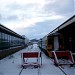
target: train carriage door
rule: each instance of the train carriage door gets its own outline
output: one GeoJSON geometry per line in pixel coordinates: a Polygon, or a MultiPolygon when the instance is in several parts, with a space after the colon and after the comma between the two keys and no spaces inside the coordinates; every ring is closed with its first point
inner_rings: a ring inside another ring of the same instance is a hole
{"type": "Polygon", "coordinates": [[[62,34],[60,34],[59,37],[59,50],[64,50],[64,38],[62,34]]]}
{"type": "Polygon", "coordinates": [[[74,54],[75,52],[75,38],[69,38],[69,42],[70,46],[69,48],[74,54]]]}
{"type": "Polygon", "coordinates": [[[53,48],[52,44],[53,46],[53,37],[52,36],[48,36],[47,40],[48,39],[47,41],[48,47],[47,47],[49,51],[50,49],[50,52],[53,48]]]}
{"type": "Polygon", "coordinates": [[[54,50],[59,50],[59,47],[58,36],[54,36],[54,50]]]}

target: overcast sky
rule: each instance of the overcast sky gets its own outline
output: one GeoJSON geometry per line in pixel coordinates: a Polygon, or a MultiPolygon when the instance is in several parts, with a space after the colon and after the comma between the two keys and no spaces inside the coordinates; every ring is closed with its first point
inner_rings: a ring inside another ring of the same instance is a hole
{"type": "Polygon", "coordinates": [[[33,39],[35,38],[37,39],[41,38],[50,32],[58,26],[64,22],[75,14],[74,10],[75,8],[74,4],[75,0],[0,0],[0,23],[5,26],[22,35],[26,35],[29,39],[33,39]]]}

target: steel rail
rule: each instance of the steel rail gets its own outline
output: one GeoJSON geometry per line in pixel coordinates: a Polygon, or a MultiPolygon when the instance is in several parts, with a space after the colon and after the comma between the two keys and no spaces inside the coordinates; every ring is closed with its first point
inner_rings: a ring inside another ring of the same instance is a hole
{"type": "Polygon", "coordinates": [[[59,66],[58,67],[65,75],[69,75],[59,66]]]}
{"type": "Polygon", "coordinates": [[[21,74],[23,70],[23,68],[22,68],[19,74],[20,75],[21,75],[21,74]]]}

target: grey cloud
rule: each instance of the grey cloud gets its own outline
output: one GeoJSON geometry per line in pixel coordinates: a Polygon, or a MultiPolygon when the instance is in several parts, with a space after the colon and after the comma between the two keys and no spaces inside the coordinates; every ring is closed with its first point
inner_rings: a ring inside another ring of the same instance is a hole
{"type": "Polygon", "coordinates": [[[12,3],[12,4],[7,5],[7,8],[9,8],[9,10],[15,10],[25,8],[16,3],[12,3]]]}
{"type": "Polygon", "coordinates": [[[24,34],[30,38],[30,39],[34,38],[34,37],[38,39],[43,37],[53,30],[62,23],[62,21],[64,22],[64,20],[46,20],[47,21],[38,22],[34,24],[37,24],[33,26],[35,27],[24,28],[17,32],[24,34]]]}
{"type": "Polygon", "coordinates": [[[4,21],[2,20],[7,21],[14,21],[19,20],[17,16],[18,15],[9,15],[5,17],[2,15],[0,15],[0,20],[4,21]]]}
{"type": "Polygon", "coordinates": [[[11,15],[13,16],[9,16],[8,15],[7,20],[15,20],[13,21],[18,20],[18,17],[15,15],[11,15]]]}
{"type": "Polygon", "coordinates": [[[21,20],[25,20],[23,19],[27,18],[25,19],[29,18],[29,19],[33,17],[32,13],[29,12],[34,12],[35,10],[38,11],[36,9],[38,8],[39,4],[35,3],[37,4],[32,4],[34,3],[24,5],[16,3],[11,3],[13,4],[10,4],[5,7],[7,10],[1,11],[0,20],[12,21],[16,21],[17,20],[18,22],[19,18],[17,17],[21,17],[20,21],[21,20]],[[17,13],[15,12],[19,10],[19,11],[21,12],[17,13]],[[24,14],[24,12],[25,12],[25,13],[24,14]]]}
{"type": "MultiPolygon", "coordinates": [[[[39,9],[38,10],[39,4],[36,3],[36,4],[31,3],[29,4],[22,5],[17,3],[13,3],[8,5],[7,6],[8,10],[9,8],[9,12],[13,14],[15,11],[20,11],[19,15],[24,18],[21,19],[28,18],[32,18],[33,17],[32,12],[38,11],[39,9]],[[30,14],[30,12],[31,12],[31,13],[30,14]]],[[[12,19],[13,19],[13,16],[8,17],[12,19]]],[[[16,13],[15,13],[16,15],[18,14],[16,13]]]]}
{"type": "Polygon", "coordinates": [[[8,8],[11,10],[29,10],[34,7],[38,7],[38,6],[37,2],[36,4],[31,3],[23,5],[21,5],[17,3],[12,3],[11,5],[7,5],[7,9],[8,8]]]}
{"type": "Polygon", "coordinates": [[[0,20],[2,20],[2,16],[0,14],[0,20]]]}
{"type": "Polygon", "coordinates": [[[67,14],[70,15],[74,13],[74,1],[72,0],[57,0],[57,1],[51,4],[49,3],[45,5],[43,9],[44,9],[44,11],[48,13],[52,12],[52,11],[56,13],[56,14],[67,15],[67,14]]]}

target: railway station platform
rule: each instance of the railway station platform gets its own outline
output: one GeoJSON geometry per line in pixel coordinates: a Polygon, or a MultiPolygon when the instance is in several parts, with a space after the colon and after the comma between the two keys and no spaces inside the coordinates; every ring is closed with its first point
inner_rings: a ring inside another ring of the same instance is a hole
{"type": "MultiPolygon", "coordinates": [[[[21,53],[26,52],[35,52],[39,50],[40,50],[37,45],[38,44],[34,44],[32,49],[31,46],[27,47],[27,48],[15,53],[15,54],[12,55],[5,58],[1,60],[0,61],[0,75],[65,75],[59,68],[54,65],[53,61],[49,58],[42,52],[42,65],[39,70],[38,72],[38,68],[32,68],[34,67],[27,68],[22,70],[21,63],[21,53]]],[[[67,67],[67,71],[69,74],[67,75],[71,74],[69,75],[74,75],[75,73],[75,68],[74,67],[72,68],[67,67]],[[68,71],[69,68],[69,73],[68,71]]],[[[37,59],[33,60],[35,59],[27,59],[28,61],[32,61],[32,62],[36,60],[37,59]]]]}

